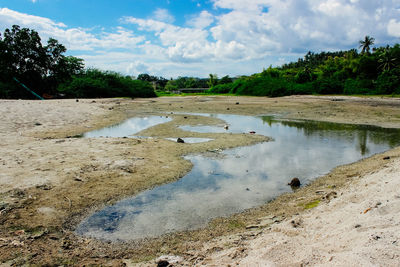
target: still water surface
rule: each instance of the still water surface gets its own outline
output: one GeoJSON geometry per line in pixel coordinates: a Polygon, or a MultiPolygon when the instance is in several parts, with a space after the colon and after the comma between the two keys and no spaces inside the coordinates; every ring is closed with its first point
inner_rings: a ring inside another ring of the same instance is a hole
{"type": "Polygon", "coordinates": [[[148,116],[150,117],[133,118],[126,120],[122,123],[101,129],[88,132],[84,134],[83,133],[83,137],[89,138],[102,137],[133,137],[132,135],[150,127],[163,123],[171,121],[171,119],[166,117],[158,116],[148,116]]]}
{"type": "Polygon", "coordinates": [[[213,218],[232,215],[246,209],[262,205],[278,195],[291,190],[287,185],[292,177],[299,177],[304,185],[319,176],[327,173],[336,166],[353,162],[400,145],[400,134],[398,130],[320,122],[275,120],[271,117],[258,117],[231,115],[211,115],[226,121],[229,125],[228,131],[221,127],[197,126],[193,127],[187,126],[182,128],[189,131],[208,132],[223,132],[240,133],[252,131],[274,138],[274,141],[224,151],[217,157],[210,158],[198,155],[185,156],[194,166],[190,173],[176,182],[160,186],[119,202],[91,215],[80,224],[77,230],[79,234],[107,240],[132,240],[147,237],[155,237],[169,232],[194,229],[204,226],[213,218]]]}

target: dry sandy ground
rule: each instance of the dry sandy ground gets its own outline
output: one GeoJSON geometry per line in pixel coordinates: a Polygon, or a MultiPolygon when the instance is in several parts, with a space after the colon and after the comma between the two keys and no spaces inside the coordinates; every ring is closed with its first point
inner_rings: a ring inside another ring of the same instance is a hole
{"type": "Polygon", "coordinates": [[[214,251],[203,259],[191,263],[197,266],[347,266],[399,266],[400,254],[400,161],[396,159],[385,165],[383,169],[364,176],[350,187],[337,191],[338,196],[323,204],[300,215],[296,215],[281,222],[273,224],[263,232],[258,229],[237,235],[218,239],[206,245],[207,249],[214,251]],[[234,239],[241,245],[224,248],[224,244],[234,239]]]}
{"type": "Polygon", "coordinates": [[[152,99],[55,100],[43,101],[0,100],[1,123],[0,132],[2,143],[0,147],[0,263],[4,265],[80,265],[89,264],[123,266],[151,260],[140,265],[154,265],[158,255],[181,255],[178,265],[277,265],[396,265],[399,261],[399,207],[399,163],[400,149],[396,149],[347,166],[338,167],[326,176],[292,194],[287,194],[264,206],[227,218],[216,219],[205,229],[168,235],[155,239],[125,244],[113,244],[76,236],[73,231],[77,223],[88,213],[149,188],[178,179],[190,171],[191,163],[181,159],[183,155],[246,145],[268,140],[258,135],[197,134],[181,131],[176,126],[184,124],[222,124],[218,120],[196,116],[184,116],[175,113],[186,112],[244,114],[275,114],[284,118],[318,119],[326,121],[377,125],[387,127],[400,128],[400,99],[388,99],[341,97],[313,97],[309,96],[276,98],[226,97],[195,96],[152,99]],[[114,138],[86,139],[73,137],[78,134],[118,122],[131,116],[166,115],[165,111],[173,118],[171,122],[151,128],[142,134],[157,137],[152,139],[114,138]],[[212,137],[215,141],[199,144],[179,144],[163,139],[163,137],[212,137]],[[301,204],[317,200],[323,201],[318,207],[307,211],[301,204]],[[327,201],[325,196],[334,191],[338,197],[327,201]],[[390,155],[389,161],[382,158],[390,155]]]}

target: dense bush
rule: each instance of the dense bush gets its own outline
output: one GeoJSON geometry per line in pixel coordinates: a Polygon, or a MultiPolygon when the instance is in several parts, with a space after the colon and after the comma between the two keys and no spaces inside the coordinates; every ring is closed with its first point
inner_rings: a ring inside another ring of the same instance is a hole
{"type": "Polygon", "coordinates": [[[400,61],[400,45],[397,44],[392,47],[388,46],[378,48],[374,48],[372,53],[366,52],[360,54],[354,49],[348,51],[330,52],[323,52],[316,54],[309,52],[303,59],[299,59],[298,62],[284,65],[278,68],[274,68],[270,67],[262,72],[251,76],[242,78],[230,84],[214,86],[210,91],[214,93],[231,93],[241,95],[268,96],[279,96],[297,94],[400,94],[400,71],[399,67],[400,61]]]}
{"type": "Polygon", "coordinates": [[[212,87],[209,91],[211,93],[223,94],[230,93],[231,89],[232,91],[233,83],[227,83],[225,84],[219,84],[212,87]]]}
{"type": "Polygon", "coordinates": [[[377,79],[375,88],[375,94],[400,94],[400,71],[398,68],[389,71],[385,71],[381,74],[379,76],[377,79]]]}
{"type": "Polygon", "coordinates": [[[155,95],[153,88],[149,82],[138,80],[134,80],[129,77],[125,77],[117,73],[111,72],[105,72],[94,69],[90,69],[72,77],[72,81],[61,84],[58,89],[62,93],[69,97],[89,98],[104,97],[154,97],[155,95]]]}
{"type": "Polygon", "coordinates": [[[372,81],[367,79],[349,79],[345,81],[344,90],[344,94],[352,95],[365,94],[372,94],[373,92],[372,88],[373,86],[372,81]]]}

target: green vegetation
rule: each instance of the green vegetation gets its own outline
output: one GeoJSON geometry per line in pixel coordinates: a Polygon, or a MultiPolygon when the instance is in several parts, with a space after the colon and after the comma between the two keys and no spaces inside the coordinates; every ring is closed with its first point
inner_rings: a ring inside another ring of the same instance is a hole
{"type": "Polygon", "coordinates": [[[221,94],[228,93],[242,95],[267,96],[275,97],[280,96],[298,94],[337,94],[360,95],[391,95],[400,94],[400,44],[372,49],[372,53],[370,53],[370,47],[375,39],[366,35],[365,40],[360,41],[361,54],[354,49],[346,51],[313,53],[309,51],[303,59],[275,68],[270,67],[262,72],[248,77],[242,77],[230,83],[214,85],[208,92],[221,94]]]}
{"type": "Polygon", "coordinates": [[[318,206],[320,202],[320,200],[315,200],[313,201],[308,203],[304,205],[304,209],[309,209],[314,208],[318,206]]]}
{"type": "Polygon", "coordinates": [[[155,96],[154,90],[150,81],[142,80],[135,80],[128,76],[123,76],[117,73],[90,69],[84,70],[84,64],[82,59],[70,56],[65,56],[66,48],[56,40],[51,38],[47,41],[47,45],[43,46],[39,35],[36,31],[15,25],[10,29],[6,29],[2,37],[0,33],[0,98],[15,98],[28,99],[36,97],[28,90],[27,90],[19,83],[15,79],[19,81],[41,97],[47,98],[60,97],[78,97],[82,98],[93,97],[151,97],[155,96]]]}
{"type": "Polygon", "coordinates": [[[89,69],[73,76],[71,80],[60,85],[57,89],[68,97],[79,98],[83,98],[87,97],[90,98],[103,97],[103,98],[119,96],[120,97],[152,97],[156,96],[153,88],[150,83],[139,80],[134,80],[128,76],[124,77],[117,73],[111,72],[105,72],[94,69],[89,69]]]}
{"type": "Polygon", "coordinates": [[[44,47],[36,31],[14,25],[11,30],[7,28],[0,38],[0,98],[34,98],[33,94],[16,81],[17,80],[39,95],[46,98],[59,97],[77,97],[81,98],[108,97],[148,97],[173,95],[178,90],[184,88],[209,88],[207,94],[223,94],[265,96],[274,97],[297,94],[336,94],[359,95],[393,95],[400,94],[400,44],[370,49],[374,42],[374,38],[367,36],[359,42],[360,53],[355,49],[344,51],[315,53],[309,52],[296,62],[292,62],[279,67],[269,68],[259,73],[234,79],[226,76],[219,79],[216,74],[210,74],[208,78],[182,77],[168,80],[162,77],[158,77],[147,74],[140,74],[136,79],[113,72],[90,69],[84,69],[84,60],[70,56],[65,56],[66,48],[55,39],[50,38],[44,47]]]}

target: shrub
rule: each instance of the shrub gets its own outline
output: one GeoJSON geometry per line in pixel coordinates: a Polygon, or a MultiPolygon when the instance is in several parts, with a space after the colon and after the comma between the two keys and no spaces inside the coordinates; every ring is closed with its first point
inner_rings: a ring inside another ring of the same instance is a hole
{"type": "Polygon", "coordinates": [[[400,71],[397,69],[389,71],[385,71],[378,76],[376,83],[375,94],[399,94],[400,92],[400,78],[399,80],[400,75],[400,71]]]}
{"type": "Polygon", "coordinates": [[[94,69],[89,69],[82,73],[73,77],[71,82],[61,84],[58,88],[59,91],[70,97],[88,98],[107,97],[151,97],[155,96],[153,88],[149,82],[138,80],[134,80],[129,77],[125,77],[113,72],[104,72],[94,69]]]}
{"type": "Polygon", "coordinates": [[[223,94],[228,93],[232,90],[233,84],[234,83],[227,83],[225,84],[219,84],[212,87],[209,91],[210,93],[214,93],[223,94]]]}
{"type": "Polygon", "coordinates": [[[344,90],[344,94],[371,94],[373,89],[373,85],[371,80],[365,79],[347,79],[345,83],[344,90]]]}

